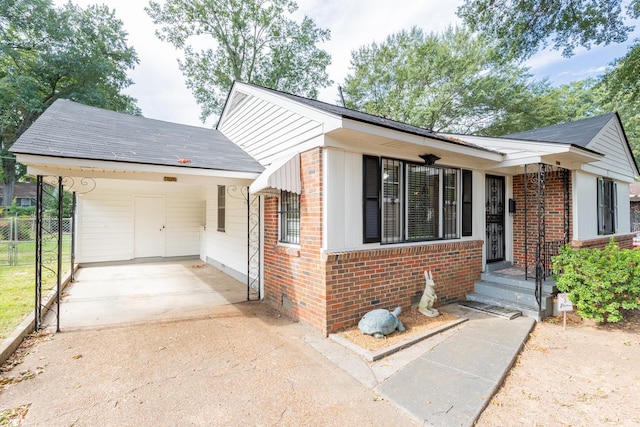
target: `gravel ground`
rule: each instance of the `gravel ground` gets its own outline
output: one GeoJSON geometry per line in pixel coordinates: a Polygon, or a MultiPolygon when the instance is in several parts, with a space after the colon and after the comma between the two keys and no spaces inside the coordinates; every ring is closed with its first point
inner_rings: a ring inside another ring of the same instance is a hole
{"type": "Polygon", "coordinates": [[[619,324],[596,326],[570,320],[564,330],[561,319],[555,318],[538,324],[502,387],[492,400],[477,422],[477,426],[505,426],[509,425],[528,426],[640,426],[640,314],[637,310],[629,314],[629,320],[619,324]]]}

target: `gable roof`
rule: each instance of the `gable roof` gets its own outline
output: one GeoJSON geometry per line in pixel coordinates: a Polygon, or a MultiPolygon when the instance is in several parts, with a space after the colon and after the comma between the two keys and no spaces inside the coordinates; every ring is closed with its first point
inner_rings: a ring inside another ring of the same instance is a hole
{"type": "Polygon", "coordinates": [[[30,127],[16,142],[10,150],[15,153],[63,158],[94,160],[200,169],[206,169],[245,172],[261,172],[264,168],[254,159],[217,130],[178,124],[136,116],[84,105],[67,100],[59,99],[54,102],[30,127]]]}
{"type": "Polygon", "coordinates": [[[532,130],[505,135],[501,138],[538,143],[575,146],[604,155],[601,161],[584,167],[594,173],[610,173],[618,177],[623,176],[627,179],[634,180],[640,175],[640,171],[622,124],[620,117],[617,112],[614,112],[589,118],[532,130]]]}
{"type": "MultiPolygon", "coordinates": [[[[434,139],[455,145],[464,146],[487,152],[498,153],[493,150],[456,138],[445,136],[432,130],[416,126],[386,118],[331,104],[321,101],[308,98],[250,83],[234,81],[232,88],[229,92],[227,100],[223,108],[223,113],[217,126],[220,126],[226,112],[234,107],[234,104],[241,101],[229,98],[235,93],[234,89],[238,86],[245,86],[258,89],[287,99],[308,107],[342,118],[356,121],[389,129],[400,131],[405,133],[434,139]]],[[[238,98],[244,98],[243,95],[238,98]]]]}
{"type": "Polygon", "coordinates": [[[570,144],[579,146],[585,148],[617,113],[610,113],[585,119],[565,123],[557,124],[552,126],[515,133],[503,136],[507,138],[543,142],[550,142],[570,144]]]}

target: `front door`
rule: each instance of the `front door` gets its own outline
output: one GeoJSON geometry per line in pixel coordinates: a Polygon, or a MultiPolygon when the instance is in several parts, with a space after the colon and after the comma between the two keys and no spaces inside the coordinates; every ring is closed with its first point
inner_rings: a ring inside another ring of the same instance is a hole
{"type": "Polygon", "coordinates": [[[487,263],[501,261],[505,260],[505,182],[504,177],[487,175],[486,180],[486,257],[487,263]]]}
{"type": "Polygon", "coordinates": [[[134,258],[153,257],[164,256],[165,238],[165,228],[164,224],[165,206],[165,202],[163,197],[148,196],[136,196],[134,200],[134,258]]]}

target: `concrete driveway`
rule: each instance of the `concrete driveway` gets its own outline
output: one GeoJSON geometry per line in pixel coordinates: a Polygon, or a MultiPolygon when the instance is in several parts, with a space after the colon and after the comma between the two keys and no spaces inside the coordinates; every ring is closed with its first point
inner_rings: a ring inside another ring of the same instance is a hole
{"type": "Polygon", "coordinates": [[[416,426],[411,417],[358,381],[309,345],[308,341],[329,342],[305,326],[280,317],[261,302],[245,303],[205,308],[200,318],[68,331],[41,337],[24,358],[7,376],[25,379],[9,384],[0,383],[0,410],[24,407],[27,411],[23,426],[346,426],[416,426]]]}
{"type": "MultiPolygon", "coordinates": [[[[213,267],[198,260],[181,261],[92,266],[81,268],[76,272],[76,281],[66,288],[62,298],[60,322],[62,330],[69,330],[191,318],[202,316],[207,309],[222,305],[242,302],[247,300],[247,286],[213,267]]],[[[46,326],[55,324],[55,319],[50,316],[45,321],[46,326]]]]}

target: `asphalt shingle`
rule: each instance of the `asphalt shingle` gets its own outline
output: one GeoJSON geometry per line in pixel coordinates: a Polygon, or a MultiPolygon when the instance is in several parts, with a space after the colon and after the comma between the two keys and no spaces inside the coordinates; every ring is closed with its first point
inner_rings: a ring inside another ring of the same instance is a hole
{"type": "Polygon", "coordinates": [[[254,159],[217,130],[173,123],[120,113],[60,99],[52,104],[16,142],[10,150],[15,153],[68,158],[97,160],[179,167],[244,172],[261,172],[264,168],[254,159]]]}
{"type": "Polygon", "coordinates": [[[523,140],[543,142],[550,142],[570,144],[585,148],[610,120],[616,113],[611,113],[571,122],[563,123],[547,127],[505,135],[504,137],[523,140]]]}

